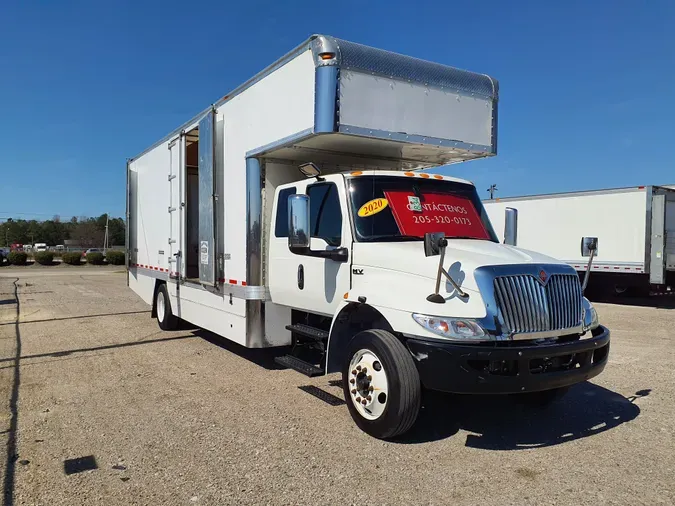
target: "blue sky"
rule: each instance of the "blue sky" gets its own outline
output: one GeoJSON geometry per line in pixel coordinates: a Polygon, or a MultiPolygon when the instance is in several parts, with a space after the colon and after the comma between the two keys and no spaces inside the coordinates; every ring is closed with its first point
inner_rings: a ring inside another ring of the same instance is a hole
{"type": "Polygon", "coordinates": [[[495,76],[500,81],[499,156],[455,166],[444,172],[475,181],[483,197],[489,184],[496,183],[502,196],[648,184],[675,184],[673,83],[675,76],[675,2],[663,1],[598,0],[591,2],[540,2],[483,0],[479,2],[365,1],[214,2],[210,1],[4,1],[0,9],[0,219],[23,212],[41,218],[124,213],[126,161],[314,33],[327,33],[350,40],[495,76]]]}

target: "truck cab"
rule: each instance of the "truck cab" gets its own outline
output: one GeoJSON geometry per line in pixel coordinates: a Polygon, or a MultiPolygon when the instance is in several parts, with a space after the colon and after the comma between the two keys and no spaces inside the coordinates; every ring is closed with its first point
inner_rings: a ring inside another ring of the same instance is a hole
{"type": "Polygon", "coordinates": [[[269,289],[272,302],[294,307],[294,353],[278,361],[302,372],[342,372],[346,399],[356,422],[368,432],[379,437],[391,437],[392,422],[381,422],[391,382],[418,383],[425,388],[457,393],[524,393],[532,402],[547,403],[562,395],[570,385],[595,377],[605,368],[609,347],[609,331],[598,324],[596,311],[582,294],[582,286],[573,267],[544,255],[499,243],[474,186],[468,181],[426,172],[356,171],[309,178],[279,186],[275,192],[273,220],[269,242],[269,289]],[[310,364],[316,336],[323,331],[328,339],[324,353],[313,354],[315,364],[310,364]],[[399,364],[391,357],[406,350],[399,364]],[[405,372],[405,362],[415,364],[405,372]]]}

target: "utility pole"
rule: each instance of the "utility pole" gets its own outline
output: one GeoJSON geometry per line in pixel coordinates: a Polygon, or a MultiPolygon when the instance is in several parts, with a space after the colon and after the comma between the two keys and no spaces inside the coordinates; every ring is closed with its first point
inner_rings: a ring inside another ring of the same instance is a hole
{"type": "Polygon", "coordinates": [[[488,189],[487,191],[490,193],[490,199],[493,200],[494,198],[494,193],[499,190],[498,189],[496,184],[492,184],[488,189]]]}
{"type": "Polygon", "coordinates": [[[109,215],[110,214],[106,213],[106,220],[105,231],[104,244],[103,248],[104,250],[104,254],[107,250],[108,244],[108,227],[109,215]]]}

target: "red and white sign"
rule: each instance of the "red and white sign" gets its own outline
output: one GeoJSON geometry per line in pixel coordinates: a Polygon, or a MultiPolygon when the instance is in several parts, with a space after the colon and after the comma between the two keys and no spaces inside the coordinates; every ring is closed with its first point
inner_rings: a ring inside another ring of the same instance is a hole
{"type": "Polygon", "coordinates": [[[385,191],[384,193],[400,231],[402,235],[407,235],[423,237],[426,232],[444,232],[447,237],[468,237],[478,239],[489,239],[489,235],[470,199],[462,196],[438,193],[423,193],[419,197],[410,191],[385,191]]]}

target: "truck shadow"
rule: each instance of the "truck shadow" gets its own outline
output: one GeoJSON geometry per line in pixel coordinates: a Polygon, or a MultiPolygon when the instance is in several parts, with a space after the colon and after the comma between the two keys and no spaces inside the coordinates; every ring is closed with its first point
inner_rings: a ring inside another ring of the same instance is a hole
{"type": "Polygon", "coordinates": [[[277,356],[282,356],[290,352],[290,347],[259,348],[261,349],[248,348],[204,329],[197,328],[185,322],[181,321],[178,329],[189,331],[195,336],[200,338],[209,343],[236,355],[261,367],[268,370],[280,370],[285,368],[275,363],[274,360],[277,356]]]}
{"type": "Polygon", "coordinates": [[[650,307],[660,309],[675,309],[675,296],[671,295],[655,295],[647,297],[638,297],[595,294],[594,296],[588,298],[593,302],[605,303],[617,305],[641,307],[650,307]]]}
{"type": "Polygon", "coordinates": [[[564,398],[544,409],[522,405],[515,396],[463,396],[430,392],[426,397],[417,423],[412,431],[395,441],[404,444],[413,444],[434,441],[455,435],[461,429],[471,433],[466,436],[466,446],[486,450],[517,450],[551,446],[592,436],[614,428],[637,417],[641,410],[634,401],[649,394],[652,390],[641,390],[629,398],[588,382],[573,386],[564,398]]]}

